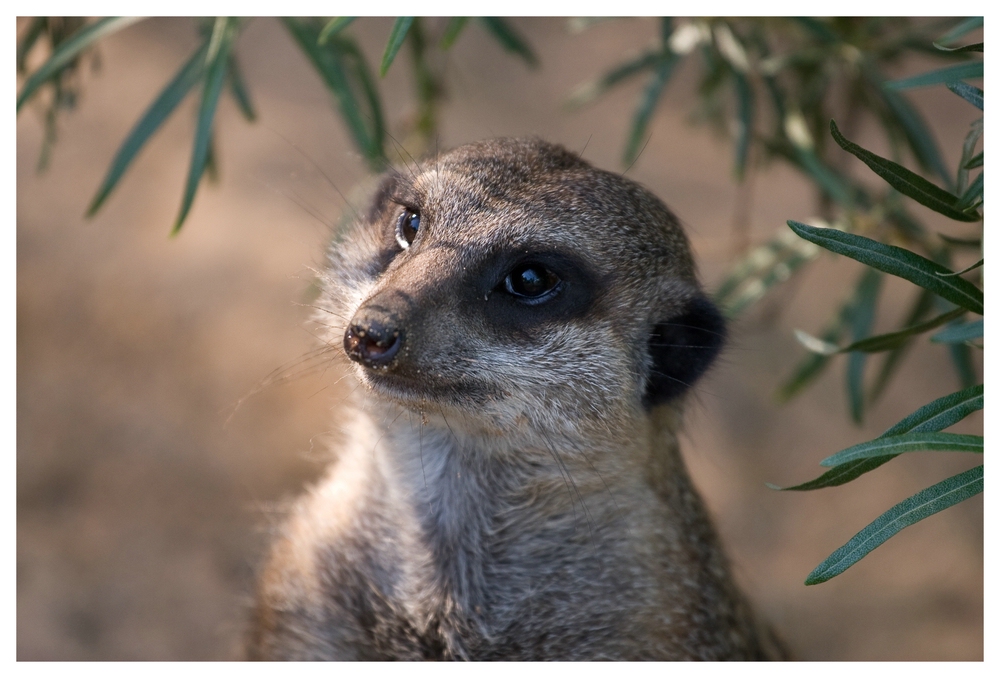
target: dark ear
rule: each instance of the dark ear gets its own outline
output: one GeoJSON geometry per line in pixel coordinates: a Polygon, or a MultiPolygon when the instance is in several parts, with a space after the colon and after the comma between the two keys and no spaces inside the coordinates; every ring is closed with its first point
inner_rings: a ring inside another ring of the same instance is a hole
{"type": "Polygon", "coordinates": [[[725,340],[725,323],[720,313],[710,301],[700,294],[689,302],[686,311],[654,326],[649,342],[651,364],[643,402],[647,409],[675,398],[683,393],[707,370],[718,354],[725,340]]]}

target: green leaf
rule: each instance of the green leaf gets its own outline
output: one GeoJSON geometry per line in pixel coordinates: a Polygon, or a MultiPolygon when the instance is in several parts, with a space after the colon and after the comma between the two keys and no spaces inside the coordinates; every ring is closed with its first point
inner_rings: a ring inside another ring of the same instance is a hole
{"type": "Polygon", "coordinates": [[[972,161],[978,158],[978,166],[982,166],[982,151],[977,156],[973,156],[976,147],[984,131],[984,119],[981,118],[970,124],[970,128],[963,142],[962,152],[956,177],[956,188],[959,193],[964,193],[967,188],[968,183],[969,165],[974,163],[972,161]]]}
{"type": "Polygon", "coordinates": [[[612,70],[599,79],[585,83],[577,87],[566,104],[571,108],[580,107],[592,101],[616,85],[654,66],[663,56],[658,52],[649,52],[612,70]]]}
{"type": "Polygon", "coordinates": [[[966,309],[958,308],[922,323],[908,327],[898,331],[866,338],[839,349],[837,352],[846,353],[858,351],[868,353],[885,351],[895,348],[910,338],[940,326],[966,313],[966,309]]]}
{"type": "Polygon", "coordinates": [[[970,185],[956,205],[957,208],[965,210],[975,206],[982,200],[984,187],[984,173],[980,172],[970,185]]]}
{"type": "Polygon", "coordinates": [[[983,453],[983,436],[935,432],[919,432],[880,437],[842,450],[820,461],[820,465],[828,467],[860,459],[892,455],[915,451],[950,451],[983,453]]]}
{"type": "Polygon", "coordinates": [[[140,150],[148,140],[169,116],[197,82],[201,79],[204,72],[205,56],[208,46],[207,41],[183,66],[154,101],[133,128],[117,152],[104,179],[86,213],[87,217],[92,217],[97,212],[140,150]]]}
{"type": "Polygon", "coordinates": [[[406,35],[414,21],[414,17],[398,17],[393,24],[382,59],[380,67],[380,77],[384,77],[405,39],[406,35]]]}
{"type": "Polygon", "coordinates": [[[871,84],[875,95],[883,100],[893,117],[887,122],[887,126],[893,122],[898,123],[912,151],[923,167],[936,173],[950,189],[951,177],[938,148],[934,135],[918,111],[902,93],[884,88],[885,79],[877,68],[866,60],[863,64],[863,73],[871,84]]]}
{"type": "MultiPolygon", "coordinates": [[[[317,29],[310,24],[294,18],[283,18],[283,22],[296,42],[316,69],[333,95],[342,116],[355,143],[365,156],[373,169],[380,169],[384,161],[382,138],[384,130],[379,123],[381,116],[380,106],[373,106],[370,129],[345,70],[345,51],[353,48],[353,44],[343,36],[332,36],[324,47],[319,46],[317,40],[317,29]]],[[[368,87],[362,79],[362,84],[368,96],[368,87]]],[[[355,72],[364,70],[362,65],[358,65],[355,72]]],[[[358,61],[360,55],[352,55],[358,61]]]]}
{"type": "Polygon", "coordinates": [[[815,228],[793,221],[787,221],[788,225],[801,237],[836,253],[847,256],[886,273],[903,278],[979,315],[983,315],[983,291],[961,277],[942,277],[941,274],[952,273],[948,269],[906,249],[884,244],[868,238],[832,229],[815,228]]]}
{"type": "Polygon", "coordinates": [[[445,29],[440,42],[440,48],[446,51],[452,46],[468,21],[468,17],[451,17],[445,29]]]}
{"type": "MultiPolygon", "coordinates": [[[[910,339],[905,341],[895,348],[891,350],[884,360],[872,385],[869,394],[869,402],[874,403],[879,399],[890,378],[900,364],[914,342],[910,339]]],[[[901,325],[903,329],[921,322],[933,308],[935,300],[940,298],[925,289],[920,289],[918,295],[901,325]]]]}
{"type": "Polygon", "coordinates": [[[746,76],[738,71],[733,71],[733,80],[737,103],[737,125],[738,131],[735,146],[735,161],[734,172],[737,180],[742,181],[744,175],[751,141],[753,134],[754,106],[754,95],[753,90],[746,76]]]}
{"type": "MultiPolygon", "coordinates": [[[[914,433],[937,432],[949,427],[976,411],[983,409],[984,395],[984,385],[978,385],[942,397],[922,407],[885,431],[879,438],[914,433]]],[[[892,454],[847,462],[834,467],[817,478],[802,484],[786,488],[775,488],[790,491],[802,491],[842,485],[884,464],[898,455],[892,454]]]]}
{"type": "MultiPolygon", "coordinates": [[[[850,327],[853,338],[856,342],[869,334],[874,321],[876,304],[883,280],[883,275],[876,270],[868,268],[861,275],[855,296],[855,302],[851,310],[850,327]]],[[[846,384],[848,395],[848,402],[853,420],[859,424],[863,421],[864,405],[863,375],[867,357],[864,353],[854,352],[848,356],[846,368],[846,384]]]]}
{"type": "MultiPolygon", "coordinates": [[[[826,354],[816,353],[810,353],[796,368],[792,376],[778,391],[777,398],[780,402],[786,402],[820,375],[829,362],[830,356],[826,354]]],[[[845,303],[824,330],[819,339],[824,343],[836,344],[847,330],[854,303],[853,297],[845,303]]]]}
{"type": "Polygon", "coordinates": [[[947,88],[970,103],[975,106],[980,110],[984,110],[983,99],[983,90],[977,87],[961,82],[950,82],[946,84],[947,88]]]}
{"type": "Polygon", "coordinates": [[[983,266],[984,262],[984,259],[980,259],[980,260],[964,269],[960,271],[953,273],[945,274],[941,274],[944,276],[957,276],[962,275],[983,266]]]}
{"type": "Polygon", "coordinates": [[[944,241],[952,245],[962,247],[967,247],[977,249],[981,249],[982,245],[982,238],[958,238],[939,233],[938,236],[944,241]]]}
{"type": "Polygon", "coordinates": [[[971,222],[981,220],[981,216],[974,213],[966,213],[956,207],[958,197],[933,184],[917,174],[894,162],[879,156],[849,141],[841,133],[832,119],[830,123],[831,134],[837,143],[845,150],[859,158],[877,174],[888,182],[892,187],[933,210],[959,221],[971,222]]]}
{"type": "Polygon", "coordinates": [[[815,585],[826,581],[841,573],[904,528],[951,506],[982,492],[984,486],[982,465],[951,477],[924,490],[901,502],[883,514],[853,537],[849,542],[836,551],[810,573],[805,582],[806,585],[815,585]]]}
{"type": "Polygon", "coordinates": [[[915,76],[886,83],[885,87],[892,89],[906,89],[941,84],[967,79],[983,78],[983,61],[971,61],[915,76]]]}
{"type": "Polygon", "coordinates": [[[676,65],[680,59],[671,53],[662,56],[641,97],[632,119],[632,125],[623,158],[623,163],[629,165],[636,160],[641,149],[641,145],[657,102],[676,65]]]}
{"type": "Polygon", "coordinates": [[[19,111],[22,106],[37,90],[41,85],[54,76],[75,57],[98,40],[120,30],[141,20],[143,17],[110,17],[98,21],[77,31],[72,37],[61,43],[48,60],[28,78],[17,98],[16,110],[19,111]]]}
{"type": "Polygon", "coordinates": [[[256,114],[238,63],[234,55],[230,59],[228,74],[228,82],[230,86],[230,90],[237,105],[246,120],[253,123],[256,119],[256,114]]]}
{"type": "Polygon", "coordinates": [[[951,326],[939,333],[931,337],[931,342],[944,343],[961,343],[984,337],[984,323],[983,318],[979,320],[951,326]]]}
{"type": "Polygon", "coordinates": [[[191,207],[200,180],[205,170],[212,134],[212,126],[216,109],[227,71],[230,51],[237,33],[237,18],[218,17],[215,21],[206,56],[205,79],[197,120],[191,161],[180,210],[171,233],[176,236],[183,224],[191,207]]]}
{"type": "Polygon", "coordinates": [[[983,17],[972,17],[964,20],[955,26],[935,42],[935,46],[942,45],[946,45],[974,30],[983,26],[984,22],[983,17]]]}
{"type": "Polygon", "coordinates": [[[966,343],[959,343],[955,344],[947,344],[948,349],[960,383],[963,387],[967,388],[974,384],[976,380],[976,376],[972,362],[971,347],[966,343]]]}
{"type": "Polygon", "coordinates": [[[334,17],[327,22],[320,32],[317,39],[317,44],[321,45],[325,45],[331,37],[339,33],[354,21],[358,17],[334,17]]]}
{"type": "Polygon", "coordinates": [[[480,17],[479,20],[501,45],[506,51],[519,55],[530,67],[538,67],[538,59],[525,40],[503,19],[496,17],[480,17]]]}
{"type": "Polygon", "coordinates": [[[964,46],[948,48],[936,43],[933,45],[938,49],[947,52],[953,53],[972,52],[977,52],[982,53],[984,50],[984,43],[980,42],[964,46]]]}
{"type": "Polygon", "coordinates": [[[25,62],[28,54],[36,43],[39,37],[44,33],[47,26],[47,17],[36,17],[31,22],[23,37],[18,41],[16,53],[16,67],[18,72],[24,72],[26,68],[25,62]]]}
{"type": "Polygon", "coordinates": [[[974,169],[983,166],[983,157],[984,153],[981,152],[971,158],[968,162],[962,165],[964,169],[974,169]]]}

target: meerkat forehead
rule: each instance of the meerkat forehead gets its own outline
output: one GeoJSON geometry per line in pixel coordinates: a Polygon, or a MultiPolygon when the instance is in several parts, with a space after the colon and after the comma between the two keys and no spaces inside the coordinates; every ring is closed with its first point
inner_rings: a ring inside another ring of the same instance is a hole
{"type": "Polygon", "coordinates": [[[421,164],[415,171],[393,173],[383,197],[420,210],[429,237],[438,243],[461,247],[470,252],[498,248],[548,248],[578,255],[599,269],[641,268],[647,277],[667,274],[692,282],[696,275],[687,239],[675,216],[650,192],[623,176],[595,168],[563,148],[537,139],[495,139],[462,147],[421,164]]]}

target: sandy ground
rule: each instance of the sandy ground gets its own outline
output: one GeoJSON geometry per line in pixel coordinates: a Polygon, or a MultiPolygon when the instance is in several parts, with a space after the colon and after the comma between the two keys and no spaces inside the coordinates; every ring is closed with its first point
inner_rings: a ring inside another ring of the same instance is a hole
{"type": "MultiPolygon", "coordinates": [[[[201,189],[181,237],[168,239],[188,163],[194,110],[191,100],[151,142],[100,214],[90,222],[81,217],[121,139],[196,44],[192,22],[169,18],[140,24],[102,42],[103,70],[87,77],[79,111],[63,118],[51,170],[39,176],[34,169],[41,138],[38,111],[24,110],[17,123],[17,655],[19,659],[222,659],[236,657],[253,575],[264,552],[269,521],[323,467],[323,435],[336,428],[337,406],[345,392],[335,368],[266,389],[234,407],[274,369],[301,356],[316,344],[304,328],[312,266],[320,265],[328,227],[343,205],[336,191],[290,144],[300,146],[344,192],[365,174],[323,87],[276,21],[255,20],[237,46],[261,119],[254,126],[243,122],[230,100],[222,101],[217,134],[222,182],[201,189]],[[307,202],[321,221],[297,205],[307,202]]],[[[921,343],[862,428],[848,424],[840,365],[793,403],[779,407],[771,396],[802,352],[792,328],[818,331],[857,265],[825,256],[802,277],[736,323],[725,359],[699,387],[688,421],[686,454],[745,588],[801,659],[981,659],[983,655],[983,506],[981,496],[906,530],[839,578],[815,588],[801,583],[812,568],[876,515],[920,488],[973,465],[959,454],[910,455],[845,487],[804,494],[773,493],[763,483],[789,484],[816,476],[819,458],[875,435],[919,406],[958,387],[944,350],[921,343]]],[[[563,143],[600,167],[617,168],[639,82],[582,111],[568,114],[560,105],[575,85],[621,61],[629,50],[655,37],[656,25],[643,19],[610,22],[571,36],[562,20],[517,21],[539,54],[544,68],[531,72],[472,27],[458,42],[447,67],[452,96],[442,114],[442,148],[489,136],[534,134],[563,143]]],[[[629,174],[661,196],[687,224],[706,284],[716,285],[732,261],[731,229],[737,197],[728,145],[686,122],[693,82],[687,70],[672,83],[651,128],[652,140],[629,174]]],[[[750,236],[762,242],[791,218],[807,219],[813,212],[813,191],[792,172],[776,167],[756,179],[750,236]]],[[[953,165],[972,110],[946,91],[916,93],[953,165]]],[[[405,53],[381,85],[393,130],[413,111],[405,53]]],[[[912,297],[912,286],[891,280],[876,329],[892,329],[912,297]]],[[[371,62],[376,62],[390,26],[386,19],[354,24],[371,62]]],[[[955,430],[981,433],[982,416],[975,416],[955,430]]],[[[935,227],[956,229],[915,208],[935,227]]],[[[879,138],[869,129],[861,138],[878,148],[879,138]]]]}

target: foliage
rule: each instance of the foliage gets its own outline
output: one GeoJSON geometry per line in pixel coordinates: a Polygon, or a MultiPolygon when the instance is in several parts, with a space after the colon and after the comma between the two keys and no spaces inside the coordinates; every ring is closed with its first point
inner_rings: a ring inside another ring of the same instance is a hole
{"type": "MultiPolygon", "coordinates": [[[[983,91],[963,81],[983,77],[982,42],[956,46],[956,42],[984,24],[981,16],[963,20],[938,37],[948,21],[871,18],[660,19],[656,44],[575,89],[568,101],[571,108],[586,105],[628,81],[645,77],[624,145],[623,166],[634,164],[649,138],[649,126],[676,70],[686,61],[696,60],[700,73],[695,120],[708,123],[733,141],[733,174],[739,182],[767,163],[786,163],[807,177],[816,189],[821,218],[809,225],[795,221],[734,265],[714,296],[726,315],[736,317],[817,258],[823,248],[866,265],[850,292],[817,337],[798,330],[795,334],[809,352],[778,391],[778,399],[787,401],[815,381],[839,354],[847,354],[845,377],[850,414],[858,424],[880,396],[917,336],[939,329],[930,340],[946,348],[963,388],[921,408],[872,441],[862,442],[821,461],[831,468],[814,480],[783,489],[810,490],[844,484],[914,449],[982,452],[982,438],[941,432],[983,406],[983,386],[974,384],[971,353],[983,336],[983,318],[966,320],[968,313],[983,316],[982,259],[961,271],[951,271],[953,254],[982,247],[982,233],[932,233],[914,216],[903,195],[961,224],[981,224],[984,187],[982,170],[970,182],[970,172],[983,166],[982,118],[971,125],[956,173],[947,168],[932,133],[905,93],[909,88],[942,85],[983,111],[983,91]],[[897,331],[871,336],[884,275],[902,277],[921,288],[897,331]],[[882,157],[849,140],[865,115],[877,120],[889,143],[892,159],[882,157]],[[885,74],[906,58],[918,53],[947,63],[939,68],[893,82],[885,74]],[[845,163],[853,154],[888,184],[891,189],[877,193],[852,177],[845,163]],[[870,356],[886,353],[875,378],[865,380],[870,356]],[[918,171],[903,166],[908,156],[918,171]]],[[[374,171],[389,163],[388,138],[397,154],[421,151],[435,135],[445,86],[432,50],[447,51],[472,23],[531,68],[539,64],[534,51],[506,20],[495,18],[434,20],[400,16],[392,24],[377,72],[384,77],[405,45],[409,44],[417,114],[401,145],[387,133],[377,81],[350,31],[356,18],[284,18],[281,23],[322,79],[353,141],[374,171]]],[[[194,88],[200,95],[190,167],[173,233],[182,227],[203,175],[214,169],[213,118],[224,87],[249,122],[257,117],[232,48],[247,21],[222,17],[199,22],[202,42],[153,101],[121,145],[87,212],[90,217],[100,209],[142,147],[194,88]]],[[[78,19],[38,18],[31,21],[18,43],[17,66],[26,79],[17,100],[17,108],[49,91],[40,168],[47,164],[59,111],[72,108],[76,97],[75,75],[83,54],[102,38],[137,21],[112,17],[91,23],[78,19]],[[47,35],[51,55],[28,76],[26,58],[47,35]]],[[[901,529],[983,490],[981,465],[920,492],[887,511],[816,568],[805,583],[814,585],[837,575],[901,529]]],[[[571,24],[584,31],[598,20],[575,20],[571,24]]]]}

